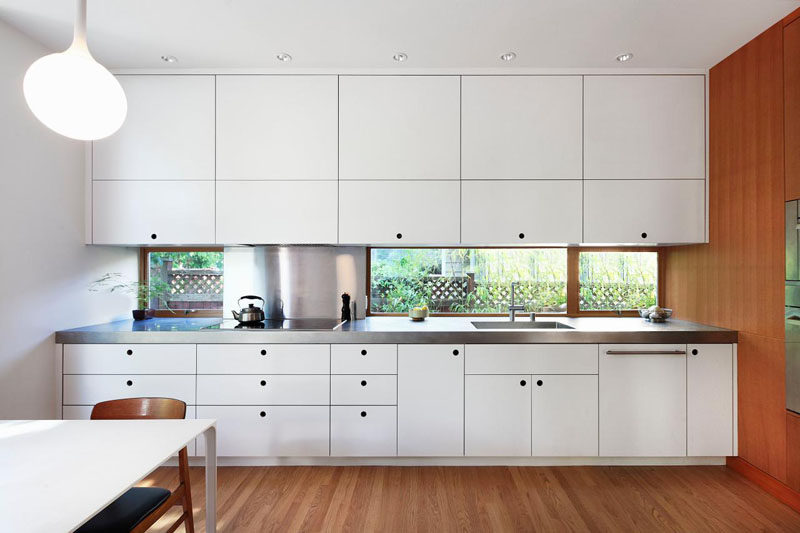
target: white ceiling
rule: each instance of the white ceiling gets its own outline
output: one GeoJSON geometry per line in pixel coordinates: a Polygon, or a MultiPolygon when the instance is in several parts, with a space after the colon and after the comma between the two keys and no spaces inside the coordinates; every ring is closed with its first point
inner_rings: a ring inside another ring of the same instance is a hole
{"type": "MultiPolygon", "coordinates": [[[[636,55],[625,68],[708,68],[800,5],[798,0],[394,0],[161,0],[89,0],[88,13],[89,44],[96,58],[110,68],[194,68],[225,69],[248,68],[316,69],[427,68],[618,68],[614,57],[630,50],[636,55]],[[516,51],[518,58],[510,64],[497,59],[505,51],[516,51]],[[400,66],[391,58],[396,51],[408,53],[408,60],[400,66]],[[280,64],[275,55],[287,51],[295,60],[280,64]],[[168,65],[159,60],[163,54],[177,56],[177,64],[168,65]]],[[[70,43],[74,4],[73,0],[0,0],[0,18],[55,50],[64,49],[70,43]]]]}

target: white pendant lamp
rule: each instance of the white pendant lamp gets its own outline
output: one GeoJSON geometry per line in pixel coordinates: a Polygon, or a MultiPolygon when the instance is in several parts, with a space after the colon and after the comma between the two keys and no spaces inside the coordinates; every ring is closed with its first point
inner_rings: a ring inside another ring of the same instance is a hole
{"type": "Polygon", "coordinates": [[[81,140],[95,140],[109,136],[120,128],[127,114],[127,101],[123,90],[116,78],[104,67],[94,60],[88,49],[86,38],[86,0],[77,0],[73,42],[69,48],[63,52],[50,54],[40,58],[29,67],[25,75],[23,85],[24,96],[30,109],[39,121],[52,130],[66,137],[81,140]]]}

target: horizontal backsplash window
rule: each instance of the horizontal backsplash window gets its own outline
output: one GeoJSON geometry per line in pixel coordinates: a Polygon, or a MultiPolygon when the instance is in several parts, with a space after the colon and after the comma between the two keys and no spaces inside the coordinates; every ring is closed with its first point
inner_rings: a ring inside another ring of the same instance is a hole
{"type": "Polygon", "coordinates": [[[224,255],[222,249],[179,249],[143,248],[141,260],[150,290],[150,298],[149,307],[163,316],[181,316],[190,312],[195,315],[214,316],[221,316],[223,307],[224,255]]]}
{"type": "Polygon", "coordinates": [[[657,304],[659,273],[657,248],[589,249],[563,248],[368,248],[368,314],[405,314],[415,307],[427,307],[431,314],[450,315],[508,315],[511,302],[511,285],[515,283],[514,304],[524,306],[524,313],[563,314],[571,316],[601,314],[635,314],[635,310],[657,304]]]}
{"type": "Polygon", "coordinates": [[[508,249],[453,248],[439,249],[395,249],[371,248],[370,253],[370,313],[403,313],[416,306],[427,306],[432,313],[489,314],[506,312],[511,301],[511,282],[518,282],[515,297],[515,304],[525,305],[526,312],[567,313],[567,252],[566,248],[508,249]]]}

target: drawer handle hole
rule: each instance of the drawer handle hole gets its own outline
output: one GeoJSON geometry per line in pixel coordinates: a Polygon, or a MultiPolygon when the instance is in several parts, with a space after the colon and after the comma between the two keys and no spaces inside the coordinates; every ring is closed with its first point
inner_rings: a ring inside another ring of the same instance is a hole
{"type": "Polygon", "coordinates": [[[361,417],[365,417],[367,416],[367,412],[365,411],[361,411],[360,415],[361,417]]]}
{"type": "Polygon", "coordinates": [[[362,349],[360,353],[361,353],[362,357],[363,356],[367,355],[367,351],[366,349],[362,349]]]}
{"type": "Polygon", "coordinates": [[[452,352],[454,356],[458,356],[459,354],[459,350],[455,349],[456,350],[452,350],[454,351],[452,352]]]}
{"type": "Polygon", "coordinates": [[[537,386],[541,386],[543,385],[543,381],[542,380],[538,380],[537,382],[537,386]]]}
{"type": "Polygon", "coordinates": [[[129,349],[126,352],[126,354],[130,356],[133,355],[133,350],[129,349]]]}
{"type": "Polygon", "coordinates": [[[267,353],[265,349],[261,349],[263,350],[260,350],[260,354],[263,356],[265,356],[267,353]]]}
{"type": "Polygon", "coordinates": [[[127,383],[126,381],[127,386],[131,386],[133,385],[133,381],[131,380],[127,380],[127,383]]]}
{"type": "Polygon", "coordinates": [[[521,380],[520,383],[521,386],[524,387],[525,387],[527,383],[526,384],[526,380],[521,380]]]}
{"type": "Polygon", "coordinates": [[[261,411],[260,413],[260,417],[266,417],[266,413],[265,411],[261,411]]]}
{"type": "Polygon", "coordinates": [[[266,384],[266,380],[261,380],[260,382],[261,386],[265,386],[266,384]]]}
{"type": "Polygon", "coordinates": [[[367,385],[367,381],[366,380],[362,380],[361,383],[361,385],[362,387],[367,385]]]}

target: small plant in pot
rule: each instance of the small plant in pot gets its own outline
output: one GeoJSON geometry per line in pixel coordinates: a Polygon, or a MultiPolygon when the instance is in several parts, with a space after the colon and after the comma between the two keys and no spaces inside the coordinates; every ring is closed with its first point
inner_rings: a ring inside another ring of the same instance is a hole
{"type": "Polygon", "coordinates": [[[135,296],[138,309],[132,310],[133,320],[145,320],[153,317],[155,313],[154,309],[149,308],[150,301],[155,300],[171,311],[168,304],[168,298],[170,294],[170,286],[162,280],[151,280],[150,282],[128,281],[119,273],[108,273],[91,283],[90,291],[129,294],[135,296]]]}

